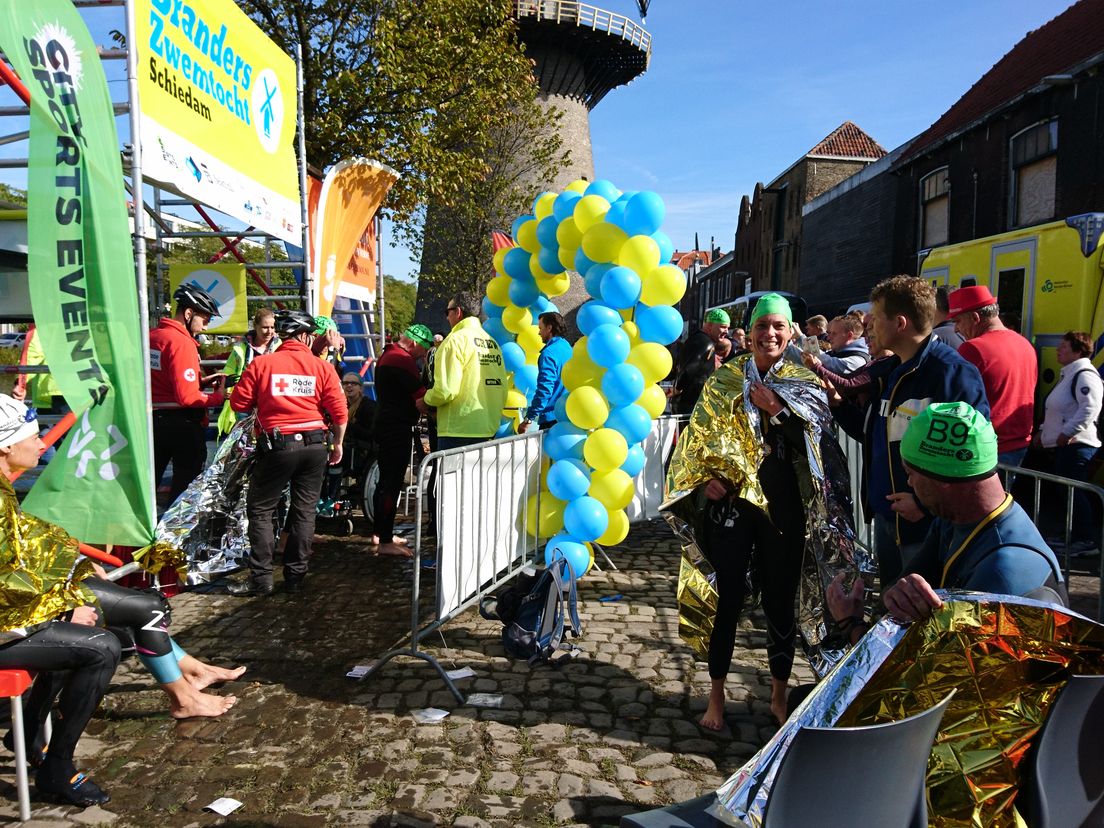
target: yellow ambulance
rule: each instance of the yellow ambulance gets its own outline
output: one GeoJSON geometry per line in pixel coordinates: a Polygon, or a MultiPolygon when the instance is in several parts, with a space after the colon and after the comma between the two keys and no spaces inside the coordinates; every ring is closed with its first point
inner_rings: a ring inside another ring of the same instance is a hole
{"type": "Polygon", "coordinates": [[[1021,331],[1033,344],[1040,357],[1040,394],[1052,388],[1060,370],[1054,352],[1062,336],[1069,330],[1088,331],[1096,344],[1094,362],[1099,366],[1104,359],[1104,238],[1104,213],[1088,213],[1058,221],[920,252],[918,274],[936,284],[954,288],[985,284],[997,298],[1002,314],[1015,314],[1021,321],[1021,331]]]}

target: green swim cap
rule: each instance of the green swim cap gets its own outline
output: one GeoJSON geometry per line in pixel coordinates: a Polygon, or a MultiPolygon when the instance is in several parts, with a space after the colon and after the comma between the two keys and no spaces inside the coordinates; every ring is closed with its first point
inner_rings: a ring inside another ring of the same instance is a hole
{"type": "Polygon", "coordinates": [[[338,331],[337,326],[332,317],[321,315],[314,316],[315,329],[314,331],[315,335],[324,335],[328,330],[338,331]]]}
{"type": "Polygon", "coordinates": [[[751,325],[760,317],[771,314],[782,315],[787,321],[792,323],[792,313],[788,300],[776,293],[768,293],[761,296],[754,307],[751,317],[751,325]]]}
{"type": "Polygon", "coordinates": [[[730,325],[730,318],[727,312],[722,309],[716,308],[710,310],[705,314],[704,321],[706,323],[717,323],[725,325],[730,325]]]}
{"type": "Polygon", "coordinates": [[[934,403],[912,419],[901,441],[900,452],[904,462],[925,475],[948,482],[968,481],[987,477],[995,471],[998,462],[997,437],[990,421],[964,401],[948,403],[934,403]]]}
{"type": "Polygon", "coordinates": [[[423,347],[430,347],[433,342],[433,335],[429,328],[423,324],[413,324],[404,331],[405,336],[423,347]]]}

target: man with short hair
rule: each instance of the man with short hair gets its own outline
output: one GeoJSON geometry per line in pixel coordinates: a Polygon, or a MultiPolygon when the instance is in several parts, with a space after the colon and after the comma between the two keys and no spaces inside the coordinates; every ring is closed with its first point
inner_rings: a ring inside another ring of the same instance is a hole
{"type": "MultiPolygon", "coordinates": [[[[935,516],[919,552],[911,559],[899,581],[883,589],[883,603],[892,616],[903,622],[925,619],[943,604],[934,589],[952,588],[1029,597],[1066,604],[1066,591],[1059,563],[1028,514],[1005,491],[996,472],[998,438],[990,422],[970,405],[961,403],[933,403],[911,420],[900,445],[901,457],[911,486],[921,504],[935,516]]],[[[855,642],[867,625],[863,618],[863,583],[859,578],[850,591],[845,589],[840,575],[826,592],[830,611],[855,642]]]]}
{"type": "Polygon", "coordinates": [[[903,566],[919,548],[931,523],[931,515],[916,501],[900,459],[900,443],[910,420],[933,402],[967,402],[987,416],[990,409],[978,369],[930,334],[935,312],[935,290],[927,281],[912,276],[894,276],[879,283],[871,293],[873,334],[879,346],[891,351],[895,356],[871,365],[874,390],[871,408],[864,414],[853,406],[839,406],[832,411],[848,433],[864,441],[865,511],[874,516],[874,544],[882,586],[895,582],[903,566]]]}
{"type": "Polygon", "coordinates": [[[458,295],[449,300],[445,315],[453,329],[436,351],[434,382],[422,399],[419,410],[426,411],[431,407],[437,410],[438,449],[443,450],[479,443],[491,438],[499,428],[507,392],[507,376],[499,344],[482,328],[478,316],[482,302],[472,296],[458,295]]]}
{"type": "Polygon", "coordinates": [[[387,346],[377,362],[375,372],[375,388],[378,402],[374,434],[377,451],[379,478],[373,497],[374,540],[377,545],[376,555],[410,557],[411,553],[403,539],[394,536],[394,520],[406,470],[409,464],[415,428],[419,418],[418,403],[426,392],[417,363],[433,342],[429,328],[420,323],[409,327],[396,343],[387,346]]]}
{"type": "Polygon", "coordinates": [[[563,366],[572,356],[572,348],[565,338],[566,324],[561,314],[557,312],[546,312],[538,316],[538,331],[544,344],[539,355],[537,365],[538,372],[536,389],[523,421],[518,428],[518,433],[525,433],[531,424],[536,422],[541,430],[547,429],[556,423],[555,404],[567,391],[561,380],[563,366]]]}
{"type": "Polygon", "coordinates": [[[749,351],[747,343],[747,338],[746,331],[742,328],[738,327],[732,330],[731,336],[731,340],[733,344],[733,350],[730,359],[749,351]]]}
{"type": "Polygon", "coordinates": [[[953,321],[957,331],[965,340],[958,350],[959,355],[977,367],[981,375],[991,408],[991,421],[998,437],[999,463],[1015,467],[1021,466],[1030,444],[1034,420],[1034,398],[1038,377],[1037,356],[1031,344],[1022,336],[1006,328],[999,316],[999,307],[995,298],[986,286],[971,286],[952,291],[949,300],[949,316],[953,321]]]}
{"type": "Polygon", "coordinates": [[[936,288],[936,312],[935,323],[933,327],[932,334],[950,347],[957,351],[965,340],[963,336],[957,329],[953,320],[949,318],[950,314],[950,304],[949,297],[952,290],[945,285],[941,285],[936,288]]]}
{"type": "Polygon", "coordinates": [[[677,362],[677,374],[672,394],[675,412],[679,414],[690,414],[696,404],[706,381],[719,364],[716,355],[716,344],[727,335],[731,319],[723,309],[714,308],[707,312],[700,329],[689,336],[679,351],[677,362]]]}
{"type": "Polygon", "coordinates": [[[866,341],[863,335],[863,323],[852,315],[836,316],[828,325],[827,337],[832,351],[816,356],[803,352],[802,357],[807,366],[816,359],[828,370],[836,374],[847,375],[869,363],[870,356],[866,341]]]}
{"type": "Polygon", "coordinates": [[[287,536],[283,554],[284,590],[289,593],[301,593],[307,570],[315,528],[316,508],[327,463],[335,466],[341,463],[348,411],[337,372],[312,352],[316,327],[315,319],[303,311],[282,311],[276,315],[276,330],[283,343],[277,351],[249,364],[230,396],[231,408],[240,413],[257,411],[257,451],[250,470],[247,503],[250,579],[227,587],[232,596],[267,595],[273,593],[274,512],[285,487],[291,485],[286,524],[287,536]]]}
{"type": "Polygon", "coordinates": [[[815,336],[818,340],[827,341],[828,319],[823,315],[817,314],[807,318],[805,326],[805,332],[807,336],[815,336]]]}

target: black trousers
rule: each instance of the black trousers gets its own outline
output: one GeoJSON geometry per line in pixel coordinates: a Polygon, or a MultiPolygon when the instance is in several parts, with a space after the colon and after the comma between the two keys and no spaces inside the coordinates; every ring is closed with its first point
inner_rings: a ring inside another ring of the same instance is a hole
{"type": "Polygon", "coordinates": [[[247,498],[248,536],[251,548],[249,558],[252,580],[256,586],[271,587],[275,540],[273,522],[275,509],[285,487],[290,483],[290,497],[286,524],[287,538],[283,555],[285,579],[300,580],[307,572],[315,526],[316,510],[327,463],[328,451],[325,443],[306,445],[287,436],[285,449],[259,452],[250,471],[250,484],[247,498]]]}
{"type": "Polygon", "coordinates": [[[76,744],[103,696],[120,659],[121,650],[118,638],[106,629],[63,622],[53,622],[23,639],[0,646],[0,669],[15,668],[49,673],[39,677],[24,703],[27,743],[31,745],[44,724],[60,688],[59,716],[50,741],[47,762],[62,771],[71,763],[76,744]]]}
{"type": "Polygon", "coordinates": [[[795,606],[805,542],[805,515],[799,496],[771,499],[771,520],[758,508],[740,498],[711,504],[704,523],[702,551],[717,573],[718,607],[709,644],[709,674],[712,679],[724,678],[728,674],[734,649],[736,630],[746,598],[748,565],[754,563],[768,626],[768,655],[772,678],[787,681],[792,670],[796,637],[795,606]]]}
{"type": "Polygon", "coordinates": [[[378,431],[378,451],[377,458],[379,477],[373,499],[373,516],[374,530],[381,544],[393,542],[394,525],[397,509],[397,501],[402,491],[405,474],[410,462],[413,434],[410,429],[398,429],[393,431],[387,430],[378,431]]]}
{"type": "Polygon", "coordinates": [[[136,649],[141,655],[162,656],[172,652],[172,640],[168,632],[171,616],[169,603],[161,593],[152,589],[140,590],[124,587],[110,581],[90,576],[81,583],[94,593],[99,601],[103,621],[120,639],[123,650],[136,649]]]}
{"type": "Polygon", "coordinates": [[[170,461],[173,467],[173,472],[169,500],[170,505],[202,471],[207,455],[205,428],[202,423],[204,412],[200,409],[173,409],[155,411],[153,415],[153,425],[155,468],[155,485],[159,484],[170,461]]]}

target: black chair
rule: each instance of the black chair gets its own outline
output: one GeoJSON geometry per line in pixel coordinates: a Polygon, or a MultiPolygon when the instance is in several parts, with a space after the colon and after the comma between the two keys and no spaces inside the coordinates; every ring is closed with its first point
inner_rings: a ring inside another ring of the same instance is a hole
{"type": "Polygon", "coordinates": [[[773,785],[764,816],[763,828],[852,828],[856,826],[877,826],[881,828],[905,828],[928,825],[925,792],[925,781],[928,759],[944,713],[954,690],[935,707],[901,721],[856,728],[801,728],[786,752],[773,785]],[[856,780],[862,778],[861,794],[856,796],[856,780]]]}
{"type": "Polygon", "coordinates": [[[1101,744],[1104,733],[1104,676],[1079,675],[1071,678],[1052,706],[1036,743],[1034,761],[1028,773],[1027,785],[1029,824],[1034,828],[1085,828],[1104,825],[1104,749],[1101,744]]]}
{"type": "Polygon", "coordinates": [[[622,817],[619,828],[718,828],[724,824],[704,812],[717,799],[714,792],[700,797],[667,807],[622,817]]]}

